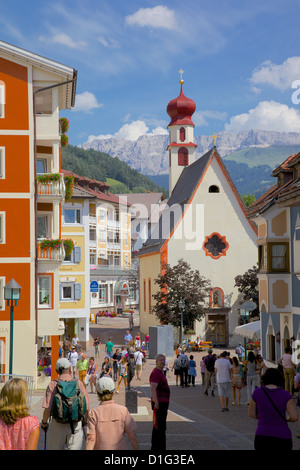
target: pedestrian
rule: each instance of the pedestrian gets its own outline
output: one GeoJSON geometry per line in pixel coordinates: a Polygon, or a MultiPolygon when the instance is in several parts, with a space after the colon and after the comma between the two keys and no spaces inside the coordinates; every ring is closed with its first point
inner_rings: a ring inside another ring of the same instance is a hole
{"type": "Polygon", "coordinates": [[[157,452],[162,452],[166,450],[166,424],[169,404],[170,396],[170,390],[167,379],[163,373],[163,368],[165,364],[165,354],[158,354],[156,357],[156,366],[151,373],[149,378],[151,395],[151,404],[153,411],[153,424],[151,446],[151,450],[157,452]]]}
{"type": "Polygon", "coordinates": [[[235,351],[240,361],[243,361],[245,352],[244,346],[243,348],[242,343],[238,343],[240,344],[237,346],[235,351]]]}
{"type": "Polygon", "coordinates": [[[13,378],[5,383],[2,388],[0,394],[0,450],[36,450],[39,436],[39,419],[35,416],[30,416],[29,409],[27,402],[27,382],[19,378],[13,378]]]}
{"type": "Polygon", "coordinates": [[[189,360],[187,355],[182,351],[180,355],[180,385],[182,388],[185,387],[189,387],[188,380],[189,360]]]}
{"type": "Polygon", "coordinates": [[[169,372],[169,363],[167,358],[165,355],[165,365],[163,369],[163,372],[166,377],[167,375],[168,370],[169,372]]]}
{"type": "Polygon", "coordinates": [[[131,334],[130,334],[129,330],[127,330],[125,336],[124,335],[125,346],[128,346],[130,341],[132,341],[132,339],[133,339],[131,334]]]}
{"type": "Polygon", "coordinates": [[[139,331],[135,337],[134,342],[135,347],[136,351],[138,349],[140,349],[141,345],[141,339],[139,331]]]}
{"type": "Polygon", "coordinates": [[[107,356],[104,358],[104,362],[102,363],[102,367],[100,375],[100,378],[104,376],[107,376],[112,377],[112,365],[108,357],[107,356]]]}
{"type": "Polygon", "coordinates": [[[145,335],[146,350],[147,352],[149,349],[149,335],[145,335]]]}
{"type": "Polygon", "coordinates": [[[114,381],[117,381],[117,377],[118,373],[119,363],[121,359],[121,356],[120,351],[121,350],[117,349],[116,350],[112,357],[113,361],[112,366],[113,364],[113,377],[114,381]]]}
{"type": "Polygon", "coordinates": [[[127,370],[128,366],[126,357],[124,356],[122,356],[119,366],[119,371],[118,388],[116,392],[117,393],[119,393],[120,387],[122,380],[124,380],[124,384],[126,388],[127,386],[127,370]]]}
{"type": "Polygon", "coordinates": [[[95,357],[100,357],[100,353],[101,341],[99,336],[97,336],[94,340],[94,344],[93,344],[95,348],[95,357]]]}
{"type": "Polygon", "coordinates": [[[232,366],[230,362],[226,357],[226,351],[224,351],[216,361],[215,364],[216,378],[217,382],[218,390],[222,412],[229,411],[228,405],[229,403],[229,399],[231,391],[231,386],[232,366]]]}
{"type": "Polygon", "coordinates": [[[257,375],[257,385],[258,387],[261,386],[261,378],[264,374],[267,369],[267,368],[261,355],[257,354],[256,357],[256,363],[257,371],[256,369],[257,375]]]}
{"type": "Polygon", "coordinates": [[[237,358],[235,355],[232,359],[233,362],[231,383],[232,387],[232,392],[233,400],[232,405],[236,405],[240,406],[240,402],[241,392],[240,392],[244,385],[242,377],[242,372],[241,367],[237,358]],[[237,395],[237,401],[236,398],[236,393],[237,395]]]}
{"type": "Polygon", "coordinates": [[[111,340],[111,339],[110,337],[107,343],[106,341],[105,350],[105,351],[107,355],[107,357],[111,359],[112,358],[114,345],[111,340]]]}
{"type": "Polygon", "coordinates": [[[188,373],[189,385],[192,383],[193,388],[195,385],[195,379],[197,375],[196,367],[196,363],[193,355],[190,355],[189,360],[189,366],[188,373]]]}
{"type": "Polygon", "coordinates": [[[44,432],[47,432],[49,425],[49,420],[52,415],[52,419],[50,424],[47,450],[82,450],[84,446],[83,416],[80,415],[79,408],[77,410],[79,414],[79,421],[73,422],[60,422],[61,420],[55,416],[55,408],[56,398],[61,387],[66,386],[70,386],[74,384],[76,387],[76,397],[85,400],[86,410],[88,412],[91,400],[83,383],[79,380],[73,380],[71,372],[70,362],[65,358],[61,358],[56,363],[56,370],[59,376],[58,378],[51,381],[46,390],[42,406],[44,409],[41,428],[44,432]]]}
{"type": "Polygon", "coordinates": [[[133,311],[130,311],[129,320],[129,330],[133,330],[134,324],[134,322],[133,311]]]}
{"type": "Polygon", "coordinates": [[[211,395],[214,396],[215,382],[216,378],[215,369],[216,356],[213,352],[212,348],[208,348],[208,355],[204,357],[205,371],[205,387],[204,394],[208,396],[208,388],[211,387],[211,395]]]}
{"type": "Polygon", "coordinates": [[[84,385],[85,387],[85,378],[89,367],[89,363],[84,354],[82,354],[80,359],[77,361],[76,368],[78,372],[79,378],[79,379],[84,385]]]}
{"type": "Polygon", "coordinates": [[[95,391],[96,393],[96,389],[97,371],[97,364],[95,361],[94,357],[90,357],[89,363],[89,367],[87,371],[87,375],[89,376],[89,382],[91,390],[91,394],[95,392],[93,390],[95,386],[95,391]]]}
{"type": "Polygon", "coordinates": [[[285,390],[286,390],[293,396],[294,377],[295,375],[295,365],[292,361],[292,351],[290,347],[286,347],[284,353],[279,360],[279,364],[283,367],[283,371],[285,383],[285,390]]]}
{"type": "Polygon", "coordinates": [[[126,348],[124,347],[122,347],[121,353],[121,357],[126,356],[128,353],[126,348]]]}
{"type": "Polygon", "coordinates": [[[77,354],[75,346],[72,346],[72,348],[69,352],[67,356],[68,361],[69,360],[71,367],[71,373],[74,379],[76,376],[76,366],[79,359],[78,352],[77,354]]]}
{"type": "Polygon", "coordinates": [[[136,375],[137,380],[141,380],[142,369],[143,359],[144,356],[143,355],[139,348],[138,347],[136,351],[134,354],[135,367],[136,375]]]}
{"type": "Polygon", "coordinates": [[[202,386],[205,386],[205,376],[206,368],[204,360],[204,357],[202,357],[200,364],[201,375],[202,381],[202,386]]]}
{"type": "Polygon", "coordinates": [[[254,355],[253,351],[249,351],[247,360],[245,362],[245,368],[247,379],[247,405],[249,405],[250,401],[250,399],[254,390],[257,386],[257,368],[255,355],[254,355]]]}
{"type": "Polygon", "coordinates": [[[298,419],[298,412],[291,395],[288,391],[281,389],[282,377],[280,373],[277,369],[272,367],[267,369],[265,373],[262,377],[262,386],[255,389],[251,398],[248,412],[250,417],[258,420],[254,443],[255,450],[261,450],[265,452],[275,452],[279,455],[282,450],[288,451],[292,450],[293,445],[291,432],[287,422],[296,422],[298,419]]]}
{"type": "Polygon", "coordinates": [[[63,343],[63,354],[65,358],[66,358],[70,350],[70,348],[71,344],[69,339],[70,338],[66,337],[63,343]]]}
{"type": "Polygon", "coordinates": [[[178,386],[178,384],[180,377],[180,354],[178,354],[174,361],[173,365],[171,370],[174,371],[175,378],[176,382],[176,386],[178,386]]]}
{"type": "Polygon", "coordinates": [[[72,339],[72,345],[76,346],[78,344],[79,340],[78,336],[77,335],[76,333],[72,339]]]}
{"type": "Polygon", "coordinates": [[[126,407],[115,403],[113,399],[113,394],[115,389],[113,380],[109,377],[102,377],[97,382],[97,391],[100,402],[100,405],[93,409],[89,414],[87,429],[87,435],[86,450],[129,450],[126,441],[125,435],[126,433],[133,450],[139,450],[138,439],[137,441],[136,430],[137,426],[131,415],[126,407]]]}

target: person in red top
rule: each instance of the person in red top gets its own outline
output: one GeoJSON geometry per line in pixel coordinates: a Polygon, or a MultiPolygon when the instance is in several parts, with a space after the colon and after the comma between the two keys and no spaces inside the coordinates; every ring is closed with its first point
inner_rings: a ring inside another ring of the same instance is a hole
{"type": "Polygon", "coordinates": [[[150,375],[151,403],[153,411],[153,425],[151,446],[151,450],[161,452],[166,450],[166,423],[170,397],[170,391],[168,383],[163,371],[165,364],[165,354],[158,354],[156,357],[156,366],[153,370],[150,375]]]}

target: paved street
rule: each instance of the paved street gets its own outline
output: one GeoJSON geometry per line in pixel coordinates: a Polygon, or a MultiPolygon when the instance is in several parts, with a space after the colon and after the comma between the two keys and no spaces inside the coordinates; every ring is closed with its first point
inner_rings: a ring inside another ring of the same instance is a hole
{"type": "MultiPolygon", "coordinates": [[[[256,421],[248,417],[248,407],[246,403],[246,389],[242,390],[241,406],[231,406],[232,400],[229,401],[229,412],[221,412],[219,399],[216,389],[214,397],[204,395],[201,380],[199,363],[205,352],[193,353],[197,366],[196,387],[182,388],[175,385],[175,378],[173,373],[169,372],[168,379],[171,390],[171,398],[167,426],[167,451],[203,450],[253,450],[253,443],[256,426],[256,421]]],[[[154,359],[147,359],[142,374],[142,380],[133,379],[131,386],[138,391],[138,414],[133,415],[138,427],[137,431],[140,449],[146,451],[150,450],[152,426],[152,413],[150,403],[149,375],[155,365],[154,359]]],[[[116,346],[122,345],[125,332],[128,328],[128,320],[124,318],[107,319],[103,318],[100,325],[91,325],[91,337],[98,335],[102,338],[101,357],[96,360],[99,368],[105,355],[104,350],[104,344],[110,336],[116,346]]],[[[32,413],[41,419],[43,411],[41,407],[44,391],[35,391],[33,398],[32,413]]],[[[300,423],[289,423],[293,434],[294,450],[300,450],[300,439],[296,438],[297,431],[300,427],[300,423]]],[[[114,394],[114,400],[118,403],[125,405],[125,388],[121,383],[120,395],[114,394]]],[[[91,408],[97,407],[98,403],[97,394],[90,394],[92,401],[91,408]]],[[[44,433],[40,432],[38,449],[44,449],[44,433]]],[[[133,336],[138,330],[138,319],[136,315],[133,336]]],[[[86,353],[88,357],[95,355],[92,346],[86,353]]],[[[174,358],[168,358],[171,366],[174,358]]],[[[235,352],[231,350],[231,356],[235,352]]],[[[215,349],[217,354],[220,350],[215,349]]]]}

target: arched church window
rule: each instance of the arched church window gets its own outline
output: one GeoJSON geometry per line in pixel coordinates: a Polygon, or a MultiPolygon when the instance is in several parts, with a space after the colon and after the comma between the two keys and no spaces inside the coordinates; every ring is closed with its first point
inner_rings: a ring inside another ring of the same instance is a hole
{"type": "Polygon", "coordinates": [[[219,187],[215,185],[211,185],[209,188],[209,193],[218,193],[220,192],[219,187]]]}
{"type": "Polygon", "coordinates": [[[181,147],[178,152],[178,166],[187,166],[188,164],[188,150],[186,148],[182,147],[181,147]]]}
{"type": "Polygon", "coordinates": [[[186,131],[184,127],[181,127],[179,133],[180,131],[180,141],[183,142],[185,141],[186,137],[186,131]]]}

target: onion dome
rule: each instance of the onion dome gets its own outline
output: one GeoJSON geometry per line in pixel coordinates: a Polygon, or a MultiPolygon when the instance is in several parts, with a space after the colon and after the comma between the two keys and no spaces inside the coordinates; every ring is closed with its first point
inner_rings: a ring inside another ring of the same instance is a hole
{"type": "Polygon", "coordinates": [[[196,105],[194,101],[188,98],[184,95],[182,86],[183,84],[183,79],[179,82],[181,85],[181,89],[180,94],[177,98],[170,101],[167,107],[167,112],[171,119],[169,126],[180,125],[188,125],[195,126],[191,118],[194,113],[196,109],[196,105]]]}

